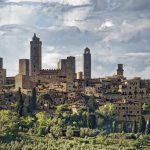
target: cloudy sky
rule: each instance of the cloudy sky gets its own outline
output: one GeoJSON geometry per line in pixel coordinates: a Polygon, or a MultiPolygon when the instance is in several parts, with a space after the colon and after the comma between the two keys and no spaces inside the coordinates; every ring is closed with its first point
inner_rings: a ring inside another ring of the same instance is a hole
{"type": "Polygon", "coordinates": [[[0,0],[0,57],[4,57],[4,65],[9,76],[18,74],[18,62],[19,58],[29,58],[29,43],[35,31],[43,43],[43,68],[56,68],[56,64],[59,59],[69,56],[76,56],[77,64],[77,71],[82,71],[82,54],[85,47],[89,47],[91,49],[92,57],[92,77],[103,77],[116,73],[117,63],[123,63],[124,65],[125,75],[129,78],[140,76],[143,78],[150,78],[150,0],[0,0]]]}

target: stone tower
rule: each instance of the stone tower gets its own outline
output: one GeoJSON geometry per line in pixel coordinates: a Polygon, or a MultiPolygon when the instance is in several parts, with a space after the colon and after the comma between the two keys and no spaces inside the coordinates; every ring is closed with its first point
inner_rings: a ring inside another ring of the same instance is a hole
{"type": "Polygon", "coordinates": [[[118,64],[117,75],[119,76],[123,76],[123,72],[124,72],[123,68],[123,64],[118,64]]]}
{"type": "Polygon", "coordinates": [[[87,48],[84,50],[83,59],[83,69],[84,79],[91,79],[91,55],[90,50],[91,49],[87,48]]]}
{"type": "Polygon", "coordinates": [[[20,59],[19,62],[19,74],[20,74],[24,75],[29,76],[29,59],[20,59]]]}
{"type": "Polygon", "coordinates": [[[69,56],[71,57],[67,57],[66,71],[67,79],[67,88],[68,92],[70,92],[74,91],[74,82],[76,77],[75,70],[76,69],[75,66],[75,57],[69,56]]]}
{"type": "Polygon", "coordinates": [[[3,69],[3,58],[0,58],[0,69],[3,69]]]}
{"type": "Polygon", "coordinates": [[[30,43],[30,75],[32,76],[37,75],[42,68],[42,56],[41,52],[42,48],[42,41],[41,43],[40,38],[36,37],[36,34],[34,34],[34,35],[31,42],[30,43]]]}
{"type": "Polygon", "coordinates": [[[0,85],[2,85],[6,84],[6,69],[3,68],[3,58],[0,58],[0,85]]]}

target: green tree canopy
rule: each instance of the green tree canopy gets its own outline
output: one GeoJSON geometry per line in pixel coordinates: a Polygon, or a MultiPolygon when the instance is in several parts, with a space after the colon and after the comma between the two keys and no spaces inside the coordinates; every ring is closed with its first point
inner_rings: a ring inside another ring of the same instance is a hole
{"type": "Polygon", "coordinates": [[[35,86],[32,90],[32,94],[30,102],[30,111],[34,110],[36,107],[37,96],[36,93],[36,88],[35,86]]]}
{"type": "Polygon", "coordinates": [[[17,131],[18,125],[18,118],[16,113],[9,110],[0,110],[0,134],[6,134],[10,132],[14,132],[17,131]]]}
{"type": "Polygon", "coordinates": [[[110,103],[108,104],[106,104],[102,106],[101,105],[97,111],[99,113],[105,117],[112,117],[115,111],[115,105],[110,103]]]}
{"type": "Polygon", "coordinates": [[[22,93],[21,92],[21,88],[19,88],[17,95],[17,110],[19,117],[22,117],[23,115],[24,102],[22,93]]]}

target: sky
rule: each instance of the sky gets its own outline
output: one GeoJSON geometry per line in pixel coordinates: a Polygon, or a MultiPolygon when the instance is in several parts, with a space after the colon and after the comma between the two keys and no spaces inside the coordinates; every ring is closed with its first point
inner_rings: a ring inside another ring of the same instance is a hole
{"type": "Polygon", "coordinates": [[[19,66],[18,63],[20,58],[29,58],[30,46],[30,42],[35,32],[43,43],[42,48],[42,53],[43,69],[54,69],[57,67],[57,63],[59,59],[69,56],[76,56],[76,68],[77,72],[83,70],[82,67],[83,62],[82,57],[84,49],[88,46],[91,50],[92,58],[92,77],[102,77],[116,74],[117,64],[123,63],[126,78],[141,77],[145,79],[150,78],[150,0],[0,0],[0,57],[3,57],[4,61],[4,66],[7,70],[7,75],[12,76],[17,75],[19,66]]]}

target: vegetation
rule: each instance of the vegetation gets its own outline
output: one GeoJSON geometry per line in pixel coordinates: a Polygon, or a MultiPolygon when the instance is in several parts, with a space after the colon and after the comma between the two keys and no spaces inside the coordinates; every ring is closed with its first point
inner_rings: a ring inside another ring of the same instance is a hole
{"type": "Polygon", "coordinates": [[[21,91],[21,89],[19,87],[18,93],[17,97],[18,96],[17,106],[17,110],[19,117],[22,117],[23,116],[23,112],[24,102],[23,97],[21,91]]]}
{"type": "MultiPolygon", "coordinates": [[[[118,123],[113,117],[114,111],[114,104],[107,104],[98,108],[94,102],[94,97],[87,98],[87,107],[83,108],[79,108],[76,113],[72,112],[71,108],[66,104],[57,106],[53,115],[48,114],[44,111],[35,113],[27,113],[26,116],[23,112],[24,106],[23,94],[22,96],[20,88],[18,94],[17,109],[13,111],[7,110],[0,110],[0,149],[10,150],[21,150],[19,149],[28,150],[57,150],[62,149],[67,150],[74,149],[72,150],[80,149],[84,150],[85,149],[95,150],[100,149],[112,150],[117,149],[126,149],[130,150],[143,149],[150,149],[150,125],[149,120],[145,121],[144,117],[141,116],[139,123],[135,121],[128,123],[123,121],[118,123]]],[[[36,104],[36,91],[37,90],[33,89],[30,104],[34,110],[36,104]]],[[[44,100],[48,100],[51,98],[47,95],[40,95],[44,100]]]]}
{"type": "Polygon", "coordinates": [[[32,95],[30,101],[30,108],[29,106],[31,112],[33,110],[37,107],[36,106],[37,97],[36,94],[36,89],[35,86],[32,90],[32,95]]]}

